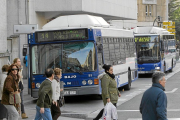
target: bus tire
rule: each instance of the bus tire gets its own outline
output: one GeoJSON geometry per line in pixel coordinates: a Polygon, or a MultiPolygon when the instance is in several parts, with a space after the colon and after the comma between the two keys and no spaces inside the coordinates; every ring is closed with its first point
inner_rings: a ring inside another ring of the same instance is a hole
{"type": "Polygon", "coordinates": [[[173,71],[173,60],[172,58],[171,69],[168,71],[171,72],[173,71]]]}
{"type": "Polygon", "coordinates": [[[128,84],[124,86],[125,91],[126,90],[130,90],[131,88],[131,81],[132,83],[131,76],[131,70],[128,70],[128,84]]]}

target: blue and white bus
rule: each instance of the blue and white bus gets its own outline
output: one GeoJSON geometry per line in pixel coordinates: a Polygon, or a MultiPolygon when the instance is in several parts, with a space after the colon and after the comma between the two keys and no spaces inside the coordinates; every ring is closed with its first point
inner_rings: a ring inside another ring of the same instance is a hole
{"type": "Polygon", "coordinates": [[[172,71],[176,64],[176,54],[172,54],[172,52],[169,52],[169,47],[170,49],[171,44],[174,44],[174,35],[169,33],[167,30],[161,28],[155,27],[138,27],[134,29],[133,29],[135,37],[136,46],[137,52],[137,57],[138,67],[139,71],[138,72],[139,74],[152,73],[157,69],[155,68],[160,68],[160,70],[164,72],[169,71],[173,72],[172,71]]]}
{"type": "Polygon", "coordinates": [[[42,30],[38,30],[33,33],[28,35],[29,53],[29,69],[30,73],[29,80],[29,88],[31,91],[31,96],[36,98],[38,95],[38,90],[42,82],[45,78],[44,73],[47,68],[62,68],[62,77],[61,79],[64,83],[64,90],[65,96],[84,95],[95,95],[93,94],[101,95],[101,88],[100,81],[97,76],[101,76],[104,72],[102,68],[103,64],[109,64],[113,65],[114,71],[115,76],[116,74],[117,87],[123,87],[128,90],[131,88],[131,82],[135,81],[138,78],[135,45],[133,33],[132,31],[110,28],[110,26],[105,20],[100,17],[93,16],[87,15],[70,15],[68,16],[62,16],[55,19],[44,25],[42,30]]]}

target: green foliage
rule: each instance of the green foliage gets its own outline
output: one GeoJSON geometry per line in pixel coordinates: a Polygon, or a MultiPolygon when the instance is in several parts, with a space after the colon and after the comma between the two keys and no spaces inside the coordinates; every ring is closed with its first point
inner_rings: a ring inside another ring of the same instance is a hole
{"type": "Polygon", "coordinates": [[[169,4],[169,10],[168,8],[169,12],[169,21],[171,21],[175,22],[176,30],[176,38],[179,39],[180,39],[180,0],[171,0],[169,4]]]}

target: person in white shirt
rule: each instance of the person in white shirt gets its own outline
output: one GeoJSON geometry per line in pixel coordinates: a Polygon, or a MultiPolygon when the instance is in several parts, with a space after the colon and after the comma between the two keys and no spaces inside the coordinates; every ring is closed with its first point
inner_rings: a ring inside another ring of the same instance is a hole
{"type": "Polygon", "coordinates": [[[3,92],[4,82],[7,76],[9,65],[3,65],[2,70],[2,74],[0,74],[0,120],[3,120],[3,118],[7,118],[7,109],[3,106],[5,105],[1,104],[2,94],[3,92]]]}
{"type": "Polygon", "coordinates": [[[54,71],[54,75],[55,73],[54,79],[52,81],[52,98],[53,102],[51,106],[51,110],[52,118],[53,120],[57,120],[58,118],[61,114],[61,113],[58,101],[60,96],[60,91],[62,91],[62,89],[60,89],[60,79],[62,75],[62,70],[59,68],[55,68],[54,71]]]}

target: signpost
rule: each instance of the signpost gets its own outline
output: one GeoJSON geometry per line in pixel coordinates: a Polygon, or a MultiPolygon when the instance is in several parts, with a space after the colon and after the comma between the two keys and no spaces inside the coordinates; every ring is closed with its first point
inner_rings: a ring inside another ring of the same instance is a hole
{"type": "Polygon", "coordinates": [[[175,36],[175,22],[169,21],[164,21],[163,24],[163,29],[165,29],[171,33],[169,34],[174,34],[175,36]]]}

